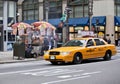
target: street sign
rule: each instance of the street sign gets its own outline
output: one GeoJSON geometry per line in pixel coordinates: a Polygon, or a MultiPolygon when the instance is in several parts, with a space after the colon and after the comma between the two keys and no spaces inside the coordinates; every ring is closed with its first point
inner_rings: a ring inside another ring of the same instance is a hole
{"type": "Polygon", "coordinates": [[[66,13],[65,15],[64,13],[60,19],[61,21],[65,22],[67,17],[66,13]]]}

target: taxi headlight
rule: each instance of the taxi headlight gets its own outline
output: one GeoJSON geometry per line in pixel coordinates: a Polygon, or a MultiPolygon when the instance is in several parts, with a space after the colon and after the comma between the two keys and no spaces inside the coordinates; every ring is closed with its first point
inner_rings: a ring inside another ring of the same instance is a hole
{"type": "Polygon", "coordinates": [[[69,52],[61,52],[61,55],[66,56],[64,55],[69,55],[71,53],[69,52]]]}

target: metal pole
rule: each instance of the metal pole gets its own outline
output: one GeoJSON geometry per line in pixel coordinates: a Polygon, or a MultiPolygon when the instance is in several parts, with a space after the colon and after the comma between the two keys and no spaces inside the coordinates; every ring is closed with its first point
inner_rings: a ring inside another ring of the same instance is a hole
{"type": "Polygon", "coordinates": [[[46,22],[48,22],[48,18],[49,6],[49,1],[47,0],[45,0],[45,4],[46,16],[46,22]]]}
{"type": "Polygon", "coordinates": [[[92,16],[89,16],[89,24],[90,22],[89,27],[89,31],[93,30],[92,29],[92,16]]]}
{"type": "MultiPolygon", "coordinates": [[[[45,8],[46,12],[45,10],[46,18],[46,22],[48,22],[48,18],[49,8],[49,1],[47,0],[45,0],[45,8]]],[[[45,35],[47,35],[47,28],[45,31],[45,35]]]]}
{"type": "Polygon", "coordinates": [[[88,6],[88,10],[89,20],[89,31],[91,31],[92,22],[91,19],[92,21],[93,9],[93,0],[89,0],[88,6]]]}
{"type": "Polygon", "coordinates": [[[68,25],[69,21],[68,23],[69,15],[67,11],[67,15],[66,24],[66,41],[65,39],[66,43],[69,39],[69,23],[68,25]]]}
{"type": "Polygon", "coordinates": [[[67,6],[65,9],[66,15],[67,13],[66,22],[66,37],[65,41],[66,43],[69,39],[69,20],[68,22],[70,14],[72,10],[67,6]]]}

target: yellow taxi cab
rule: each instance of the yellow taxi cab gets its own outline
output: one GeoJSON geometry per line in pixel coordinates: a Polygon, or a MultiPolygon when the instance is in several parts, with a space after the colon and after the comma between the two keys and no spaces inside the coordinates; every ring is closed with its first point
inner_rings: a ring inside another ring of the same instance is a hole
{"type": "Polygon", "coordinates": [[[65,43],[62,47],[56,48],[49,50],[46,52],[45,51],[44,58],[45,60],[49,61],[53,64],[58,64],[58,62],[66,62],[64,63],[70,62],[76,64],[81,63],[82,61],[82,60],[94,58],[103,58],[105,60],[110,60],[112,55],[113,57],[117,52],[116,48],[114,44],[109,44],[101,38],[94,38],[90,37],[92,38],[77,38],[69,41],[65,43]]]}

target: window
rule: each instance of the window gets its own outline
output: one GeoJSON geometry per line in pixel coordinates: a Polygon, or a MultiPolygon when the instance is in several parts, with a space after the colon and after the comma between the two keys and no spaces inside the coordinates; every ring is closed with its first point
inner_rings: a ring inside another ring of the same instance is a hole
{"type": "Polygon", "coordinates": [[[0,1],[0,17],[3,17],[3,1],[0,1]]]}
{"type": "Polygon", "coordinates": [[[70,15],[71,18],[83,17],[87,17],[88,15],[88,0],[69,0],[68,3],[68,4],[72,10],[72,13],[70,15]]]}
{"type": "MultiPolygon", "coordinates": [[[[49,19],[60,18],[62,17],[62,0],[46,0],[49,1],[49,16],[48,14],[49,18],[48,16],[49,19]]],[[[45,17],[45,13],[44,11],[44,15],[45,17]]],[[[44,6],[45,6],[45,5],[44,4],[44,6]]],[[[45,10],[45,7],[44,8],[45,10]]]]}
{"type": "Polygon", "coordinates": [[[120,0],[115,0],[115,14],[116,16],[120,16],[120,0]]]}
{"type": "Polygon", "coordinates": [[[99,39],[95,39],[96,46],[97,45],[105,45],[104,41],[99,39]]]}
{"type": "Polygon", "coordinates": [[[94,46],[94,43],[92,39],[90,39],[89,41],[88,39],[87,45],[94,46]]]}
{"type": "Polygon", "coordinates": [[[39,5],[38,0],[24,0],[22,7],[23,11],[23,18],[21,19],[26,20],[38,20],[39,18],[39,9],[38,11],[39,5]]]}
{"type": "Polygon", "coordinates": [[[71,40],[64,44],[63,46],[83,46],[85,44],[86,40],[81,40],[83,39],[79,40],[71,40]]]}

